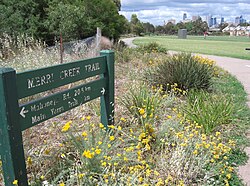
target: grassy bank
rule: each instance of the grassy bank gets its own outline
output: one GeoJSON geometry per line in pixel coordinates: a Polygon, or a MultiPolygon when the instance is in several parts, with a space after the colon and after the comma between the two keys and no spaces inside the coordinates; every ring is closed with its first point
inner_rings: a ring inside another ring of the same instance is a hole
{"type": "MultiPolygon", "coordinates": [[[[237,175],[237,167],[246,161],[246,156],[242,151],[247,142],[244,133],[248,127],[250,112],[246,105],[246,94],[241,84],[229,74],[214,66],[214,62],[208,59],[197,56],[193,58],[190,54],[171,56],[167,55],[163,49],[152,46],[135,49],[124,48],[116,49],[115,78],[115,126],[109,126],[108,132],[100,122],[100,110],[99,99],[74,109],[31,129],[24,132],[24,145],[30,185],[57,185],[61,186],[70,185],[138,185],[149,186],[177,185],[181,186],[188,185],[244,185],[237,175]],[[203,120],[204,116],[208,120],[203,120]]],[[[28,61],[25,57],[25,61],[29,68],[34,68],[35,57],[28,61]]],[[[47,54],[38,52],[41,58],[45,59],[47,54]]],[[[8,62],[15,67],[15,61],[8,62]]],[[[24,59],[19,56],[19,60],[24,59]]],[[[55,65],[58,60],[54,60],[55,65]]],[[[23,64],[20,60],[18,64],[23,64]]]]}
{"type": "Polygon", "coordinates": [[[216,55],[221,56],[225,56],[244,59],[250,59],[250,55],[249,51],[246,51],[245,48],[249,48],[250,46],[250,39],[247,37],[241,37],[219,36],[208,36],[205,40],[203,36],[188,36],[187,39],[178,39],[177,36],[155,36],[153,37],[145,37],[136,39],[134,42],[137,45],[142,45],[147,44],[152,42],[156,42],[168,50],[199,53],[204,54],[216,55]]]}

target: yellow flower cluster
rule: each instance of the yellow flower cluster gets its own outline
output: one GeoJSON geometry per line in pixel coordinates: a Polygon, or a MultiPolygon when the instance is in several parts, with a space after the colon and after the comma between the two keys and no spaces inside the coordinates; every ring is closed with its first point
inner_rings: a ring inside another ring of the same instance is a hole
{"type": "Polygon", "coordinates": [[[194,59],[196,59],[199,63],[206,64],[210,66],[214,66],[215,65],[215,61],[208,58],[196,55],[195,57],[194,55],[194,59]]]}
{"type": "Polygon", "coordinates": [[[72,122],[73,121],[69,121],[63,126],[61,131],[63,132],[67,132],[69,129],[72,122]]]}

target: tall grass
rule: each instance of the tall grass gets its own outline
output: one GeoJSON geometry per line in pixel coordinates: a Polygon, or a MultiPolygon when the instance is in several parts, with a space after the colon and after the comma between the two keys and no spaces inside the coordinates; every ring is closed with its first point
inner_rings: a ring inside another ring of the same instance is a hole
{"type": "Polygon", "coordinates": [[[203,126],[204,132],[208,134],[209,133],[216,131],[214,130],[219,130],[219,126],[227,124],[232,120],[232,114],[233,108],[232,101],[226,97],[222,95],[210,94],[204,91],[191,91],[188,93],[187,100],[187,105],[185,105],[184,109],[184,113],[185,113],[187,118],[198,123],[199,124],[203,126]]]}

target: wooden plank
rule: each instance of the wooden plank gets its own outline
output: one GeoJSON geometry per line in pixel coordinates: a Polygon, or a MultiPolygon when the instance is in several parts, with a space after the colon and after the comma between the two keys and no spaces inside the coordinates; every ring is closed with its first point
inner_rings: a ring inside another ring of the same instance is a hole
{"type": "Polygon", "coordinates": [[[9,68],[0,69],[0,111],[1,109],[0,116],[0,140],[1,156],[3,172],[5,186],[12,186],[15,179],[18,180],[18,186],[26,186],[28,185],[25,162],[23,147],[22,135],[19,123],[18,110],[18,100],[16,86],[16,75],[15,70],[9,68]]]}
{"type": "Polygon", "coordinates": [[[32,95],[49,90],[71,83],[97,75],[105,73],[107,69],[107,66],[104,55],[99,57],[89,59],[77,61],[65,64],[62,64],[50,67],[29,71],[24,72],[17,74],[17,84],[18,98],[20,99],[32,95]]]}
{"type": "Polygon", "coordinates": [[[99,97],[105,94],[106,86],[106,78],[101,78],[101,79],[72,88],[46,97],[41,99],[37,100],[24,104],[19,107],[19,111],[20,115],[19,114],[21,129],[22,131],[29,128],[58,115],[76,107],[87,102],[99,97]]]}
{"type": "Polygon", "coordinates": [[[113,125],[114,123],[114,104],[115,106],[114,99],[114,52],[109,50],[105,50],[100,52],[101,55],[106,57],[107,63],[107,72],[101,75],[101,77],[107,78],[106,84],[107,90],[106,94],[103,96],[101,96],[101,121],[107,129],[108,127],[108,125],[113,125]]]}

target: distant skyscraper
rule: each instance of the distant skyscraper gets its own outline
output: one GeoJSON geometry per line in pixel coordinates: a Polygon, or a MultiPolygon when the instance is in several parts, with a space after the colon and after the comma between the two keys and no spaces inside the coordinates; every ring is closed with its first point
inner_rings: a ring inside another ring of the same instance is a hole
{"type": "Polygon", "coordinates": [[[213,26],[216,25],[217,25],[217,20],[215,16],[213,19],[213,26]]]}
{"type": "Polygon", "coordinates": [[[221,23],[222,25],[225,21],[224,22],[224,17],[221,17],[221,23]]]}
{"type": "Polygon", "coordinates": [[[235,23],[236,25],[240,24],[240,17],[236,17],[235,19],[235,23]]]}
{"type": "Polygon", "coordinates": [[[183,20],[186,20],[187,16],[187,14],[185,12],[183,15],[183,20]]]}
{"type": "Polygon", "coordinates": [[[211,20],[212,16],[211,15],[207,15],[209,16],[206,16],[206,21],[208,25],[208,27],[211,27],[212,25],[212,21],[211,20]]]}

